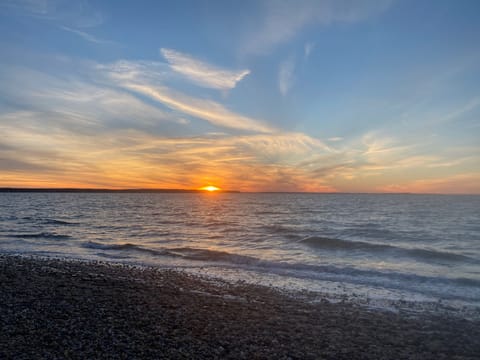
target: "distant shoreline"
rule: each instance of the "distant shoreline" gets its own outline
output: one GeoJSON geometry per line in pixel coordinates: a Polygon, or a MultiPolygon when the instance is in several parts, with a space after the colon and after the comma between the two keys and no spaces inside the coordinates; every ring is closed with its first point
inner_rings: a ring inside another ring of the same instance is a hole
{"type": "MultiPolygon", "coordinates": [[[[189,189],[106,189],[84,188],[0,188],[0,192],[30,192],[53,193],[207,193],[210,192],[205,190],[189,189]]],[[[229,190],[218,190],[214,192],[223,193],[238,193],[241,191],[229,190]]]]}
{"type": "MultiPolygon", "coordinates": [[[[170,189],[166,188],[154,189],[145,188],[119,189],[91,188],[27,188],[5,187],[0,187],[0,193],[8,193],[12,192],[19,193],[100,193],[211,193],[210,191],[197,189],[170,189]]],[[[250,191],[228,190],[217,190],[212,193],[238,193],[269,194],[313,194],[336,195],[421,195],[456,196],[480,196],[480,194],[462,193],[429,193],[397,192],[387,193],[364,192],[313,192],[291,191],[250,191]]]]}

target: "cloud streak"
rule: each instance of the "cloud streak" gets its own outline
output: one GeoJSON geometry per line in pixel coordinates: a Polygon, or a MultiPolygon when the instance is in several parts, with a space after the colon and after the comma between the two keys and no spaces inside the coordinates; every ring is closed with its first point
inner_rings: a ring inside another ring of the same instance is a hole
{"type": "Polygon", "coordinates": [[[192,116],[205,120],[216,126],[226,127],[236,129],[249,131],[266,133],[273,132],[273,128],[266,125],[255,119],[240,115],[230,111],[220,104],[216,102],[207,100],[194,98],[179,93],[175,93],[166,88],[158,87],[153,87],[145,85],[129,83],[123,85],[129,89],[148,96],[157,101],[171,108],[192,116]]]}
{"type": "Polygon", "coordinates": [[[0,147],[0,164],[2,168],[2,184],[6,186],[20,183],[27,185],[35,181],[46,186],[58,186],[62,184],[89,186],[132,187],[198,187],[207,182],[213,182],[222,187],[244,190],[302,190],[325,189],[321,179],[309,180],[309,172],[295,165],[295,158],[319,151],[325,151],[321,143],[303,134],[284,134],[229,136],[163,137],[144,132],[113,128],[108,134],[100,132],[89,134],[72,133],[66,123],[60,123],[54,127],[43,128],[45,117],[40,113],[17,112],[0,116],[0,130],[5,136],[0,147]]]}
{"type": "Polygon", "coordinates": [[[289,57],[289,58],[280,64],[278,76],[278,84],[280,93],[285,97],[293,84],[294,78],[295,65],[295,61],[293,57],[289,57]]]}
{"type": "Polygon", "coordinates": [[[206,121],[214,125],[229,128],[247,131],[266,133],[275,132],[276,129],[268,125],[263,121],[246,116],[238,114],[229,110],[219,103],[212,100],[203,99],[192,97],[170,89],[164,83],[162,77],[168,77],[168,74],[162,73],[158,71],[162,67],[157,63],[131,62],[123,61],[121,62],[99,67],[99,69],[103,70],[109,78],[115,81],[117,85],[124,89],[146,96],[170,108],[183,113],[206,121]]]}
{"type": "Polygon", "coordinates": [[[393,1],[389,0],[348,0],[344,1],[332,0],[305,0],[301,1],[291,0],[267,0],[262,3],[264,6],[264,16],[262,22],[258,26],[253,28],[246,40],[242,50],[246,54],[262,54],[269,53],[274,47],[291,39],[299,32],[307,26],[315,24],[323,26],[338,22],[349,23],[357,22],[381,12],[387,9],[393,1]]]}
{"type": "MultiPolygon", "coordinates": [[[[0,109],[0,186],[146,187],[197,188],[210,182],[222,188],[249,191],[402,191],[480,192],[478,177],[478,147],[453,149],[450,145],[431,153],[423,138],[410,137],[406,140],[392,135],[392,130],[370,130],[355,137],[335,137],[333,132],[325,135],[326,143],[305,133],[284,131],[256,118],[238,114],[220,102],[188,95],[175,90],[176,73],[166,63],[143,61],[120,61],[109,65],[61,58],[49,61],[47,70],[42,71],[16,65],[1,65],[0,70],[0,96],[6,105],[0,109]],[[454,174],[471,174],[465,178],[454,174]]],[[[466,112],[474,110],[477,103],[473,101],[462,110],[466,112]]]]}
{"type": "Polygon", "coordinates": [[[98,26],[104,22],[104,17],[102,13],[96,9],[86,0],[79,1],[57,0],[3,0],[0,4],[0,9],[4,8],[13,13],[34,18],[52,21],[62,24],[67,24],[74,27],[87,28],[98,26]]]}
{"type": "Polygon", "coordinates": [[[70,32],[79,36],[83,39],[89,42],[91,42],[97,44],[114,44],[116,43],[108,40],[101,39],[86,32],[78,30],[64,26],[59,27],[68,32],[70,32]]]}
{"type": "Polygon", "coordinates": [[[161,48],[160,52],[170,65],[172,69],[199,86],[221,90],[229,90],[234,88],[238,82],[251,72],[247,69],[234,71],[212,65],[194,58],[191,56],[171,49],[161,48]]]}
{"type": "MultiPolygon", "coordinates": [[[[359,191],[478,192],[478,172],[466,177],[442,176],[444,169],[443,162],[449,159],[441,156],[419,156],[409,147],[399,147],[394,139],[383,140],[384,134],[367,134],[342,149],[333,149],[319,140],[301,133],[281,133],[230,135],[223,134],[187,136],[169,136],[165,134],[155,134],[132,124],[132,129],[109,125],[108,131],[98,131],[97,123],[104,123],[105,114],[95,113],[98,117],[82,125],[91,131],[72,131],[72,125],[77,118],[36,111],[18,111],[0,115],[0,132],[4,135],[0,141],[0,167],[2,175],[1,182],[2,186],[87,186],[110,187],[198,187],[208,183],[213,183],[220,187],[248,191],[359,191]],[[413,171],[416,175],[416,180],[407,175],[413,171]],[[420,169],[425,169],[423,176],[420,169]]],[[[475,157],[463,161],[466,169],[472,169],[476,161],[475,157]]],[[[85,97],[78,101],[90,104],[85,97]]],[[[461,164],[446,164],[446,166],[460,166],[461,164]]],[[[96,116],[89,114],[81,114],[85,117],[96,116]]]]}
{"type": "Polygon", "coordinates": [[[480,194],[480,174],[476,173],[471,173],[469,174],[460,174],[448,176],[443,178],[431,179],[422,179],[411,181],[406,181],[402,183],[390,184],[379,188],[379,191],[386,192],[392,192],[396,193],[403,192],[426,193],[436,193],[443,194],[441,193],[460,194],[480,194]]]}
{"type": "Polygon", "coordinates": [[[307,42],[304,46],[304,58],[307,59],[308,59],[310,55],[315,47],[315,43],[313,42],[307,42]]]}

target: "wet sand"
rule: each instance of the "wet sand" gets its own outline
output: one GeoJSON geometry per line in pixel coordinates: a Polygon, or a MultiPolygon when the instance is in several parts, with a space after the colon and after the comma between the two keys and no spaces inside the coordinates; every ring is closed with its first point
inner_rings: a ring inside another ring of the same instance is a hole
{"type": "Polygon", "coordinates": [[[281,293],[271,288],[240,283],[234,284],[211,280],[171,270],[160,270],[152,268],[134,268],[122,265],[55,260],[46,260],[0,255],[0,359],[83,359],[87,358],[152,359],[166,358],[183,359],[423,359],[478,359],[480,352],[480,320],[468,320],[445,314],[424,313],[416,315],[372,310],[350,302],[331,303],[326,300],[313,304],[281,293]]]}

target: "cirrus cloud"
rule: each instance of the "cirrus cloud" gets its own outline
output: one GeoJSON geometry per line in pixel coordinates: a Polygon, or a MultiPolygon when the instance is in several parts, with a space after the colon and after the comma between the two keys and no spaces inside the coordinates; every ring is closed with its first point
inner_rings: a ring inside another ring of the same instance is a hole
{"type": "Polygon", "coordinates": [[[163,56],[168,62],[171,68],[199,86],[221,90],[229,90],[235,87],[235,85],[251,72],[247,69],[239,70],[230,70],[212,65],[194,58],[192,56],[170,49],[163,48],[159,50],[163,56]]]}
{"type": "Polygon", "coordinates": [[[335,23],[352,23],[357,22],[386,10],[391,4],[393,0],[305,0],[301,1],[293,0],[268,0],[263,2],[265,14],[259,26],[253,27],[241,49],[244,54],[265,54],[272,50],[275,46],[288,41],[307,26],[315,24],[326,26],[335,23]]]}
{"type": "Polygon", "coordinates": [[[212,100],[193,97],[174,90],[166,86],[164,78],[168,77],[160,63],[150,62],[142,62],[122,61],[113,64],[96,66],[97,68],[105,74],[109,80],[112,80],[121,88],[142,96],[146,96],[155,101],[169,108],[208,122],[216,126],[226,127],[234,129],[264,133],[271,133],[276,131],[274,127],[267,125],[264,121],[236,113],[228,109],[218,102],[212,100]]]}

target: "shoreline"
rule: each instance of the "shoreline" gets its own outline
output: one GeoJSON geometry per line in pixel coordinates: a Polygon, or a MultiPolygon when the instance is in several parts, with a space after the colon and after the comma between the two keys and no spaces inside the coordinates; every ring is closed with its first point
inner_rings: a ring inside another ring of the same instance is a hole
{"type": "Polygon", "coordinates": [[[449,358],[474,359],[480,352],[480,320],[467,320],[452,316],[428,313],[411,316],[401,312],[397,313],[369,309],[350,302],[333,303],[325,300],[313,304],[282,293],[277,289],[244,283],[231,283],[205,278],[179,271],[117,264],[0,255],[0,358],[10,359],[35,358],[215,358],[248,359],[252,358],[293,359],[380,359],[384,358],[433,359],[449,358]]]}
{"type": "Polygon", "coordinates": [[[327,301],[333,303],[350,303],[370,310],[400,313],[404,316],[415,316],[419,314],[457,317],[468,320],[480,320],[480,303],[469,302],[438,298],[434,296],[415,293],[403,293],[397,289],[345,282],[338,280],[314,280],[307,278],[295,278],[295,284],[290,281],[286,282],[277,280],[285,276],[277,273],[264,273],[255,268],[224,268],[216,266],[211,268],[207,263],[194,266],[177,263],[155,263],[147,261],[124,261],[120,258],[101,258],[97,259],[89,257],[67,256],[63,254],[42,255],[32,253],[0,251],[0,256],[17,257],[36,260],[54,260],[67,262],[80,263],[88,266],[90,264],[110,266],[122,266],[127,268],[138,269],[151,268],[160,271],[171,271],[188,274],[206,281],[230,284],[240,283],[247,285],[271,288],[283,295],[299,301],[314,303],[327,301]]]}

